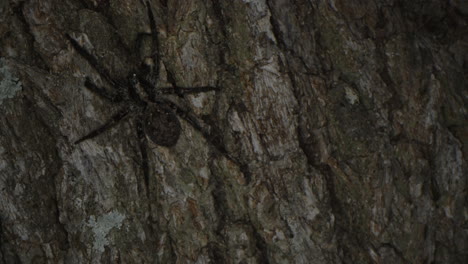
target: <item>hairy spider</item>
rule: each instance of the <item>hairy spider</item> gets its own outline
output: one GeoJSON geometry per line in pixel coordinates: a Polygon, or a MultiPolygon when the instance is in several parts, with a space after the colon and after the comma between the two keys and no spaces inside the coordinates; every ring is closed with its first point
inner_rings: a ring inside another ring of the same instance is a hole
{"type": "MultiPolygon", "coordinates": [[[[65,34],[73,47],[99,74],[111,86],[117,88],[117,92],[111,93],[95,84],[87,76],[84,84],[86,88],[101,98],[113,103],[124,105],[108,121],[77,140],[75,144],[91,139],[103,133],[127,117],[131,116],[135,118],[136,129],[142,161],[142,165],[147,192],[149,192],[149,178],[148,144],[146,136],[157,145],[170,147],[176,144],[181,134],[181,125],[177,115],[185,120],[203,135],[206,140],[215,146],[217,150],[231,160],[233,160],[227,153],[222,145],[217,143],[207,129],[201,126],[196,117],[187,110],[163,96],[165,94],[175,94],[179,95],[200,93],[219,90],[218,88],[209,86],[197,87],[181,87],[176,85],[174,80],[170,80],[173,86],[154,89],[154,85],[145,78],[148,73],[148,66],[142,63],[138,71],[131,73],[126,80],[115,80],[111,78],[109,72],[98,63],[97,59],[69,35],[65,34]]],[[[150,24],[152,43],[152,52],[151,57],[154,62],[154,72],[158,80],[159,66],[158,33],[154,16],[150,4],[146,2],[147,13],[150,24]]],[[[169,75],[167,79],[173,79],[169,75]]]]}

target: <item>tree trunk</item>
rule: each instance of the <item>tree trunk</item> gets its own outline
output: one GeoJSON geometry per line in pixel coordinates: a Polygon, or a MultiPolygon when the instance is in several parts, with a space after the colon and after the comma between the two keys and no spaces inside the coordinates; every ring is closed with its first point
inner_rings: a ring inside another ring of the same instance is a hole
{"type": "Polygon", "coordinates": [[[71,0],[3,0],[0,9],[0,263],[464,263],[468,257],[467,157],[468,153],[468,26],[468,6],[465,1],[331,0],[186,1],[182,0],[139,1],[71,0]],[[137,129],[143,118],[153,117],[157,110],[178,118],[174,121],[154,120],[161,128],[161,136],[178,140],[172,147],[152,139],[153,128],[137,129]],[[155,87],[156,99],[149,104],[141,85],[131,77],[142,73],[141,61],[152,67],[144,77],[155,87]],[[162,95],[163,87],[211,87],[218,90],[191,94],[162,95]],[[121,109],[126,116],[95,137],[73,143],[105,123],[121,109]],[[89,81],[111,94],[118,93],[126,99],[119,103],[89,88],[89,81]],[[152,34],[151,12],[154,16],[159,42],[152,34]],[[84,56],[87,52],[96,58],[96,65],[84,56]]]}

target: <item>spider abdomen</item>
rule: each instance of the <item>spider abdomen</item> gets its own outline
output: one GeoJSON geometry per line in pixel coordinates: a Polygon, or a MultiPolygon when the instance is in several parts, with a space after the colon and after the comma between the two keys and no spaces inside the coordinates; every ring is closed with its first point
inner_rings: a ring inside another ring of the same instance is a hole
{"type": "Polygon", "coordinates": [[[171,110],[160,107],[153,106],[148,112],[145,117],[144,123],[144,127],[146,134],[149,138],[153,142],[158,145],[168,147],[174,146],[177,142],[180,136],[181,132],[181,126],[180,122],[175,114],[171,110]]]}

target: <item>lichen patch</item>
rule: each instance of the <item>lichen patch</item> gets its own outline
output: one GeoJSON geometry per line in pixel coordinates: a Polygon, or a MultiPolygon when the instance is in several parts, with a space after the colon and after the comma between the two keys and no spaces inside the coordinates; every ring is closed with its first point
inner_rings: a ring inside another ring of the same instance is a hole
{"type": "Polygon", "coordinates": [[[103,253],[105,249],[103,248],[109,244],[108,235],[113,228],[121,229],[122,223],[125,218],[125,216],[118,212],[113,211],[106,214],[98,217],[97,219],[93,216],[91,216],[86,225],[91,228],[94,235],[93,249],[99,252],[99,253],[103,253]]]}
{"type": "Polygon", "coordinates": [[[3,100],[7,99],[12,98],[16,95],[17,92],[21,91],[22,87],[22,84],[20,80],[19,82],[19,78],[15,77],[12,73],[10,68],[6,63],[5,59],[1,58],[0,59],[0,105],[2,104],[3,100]]]}

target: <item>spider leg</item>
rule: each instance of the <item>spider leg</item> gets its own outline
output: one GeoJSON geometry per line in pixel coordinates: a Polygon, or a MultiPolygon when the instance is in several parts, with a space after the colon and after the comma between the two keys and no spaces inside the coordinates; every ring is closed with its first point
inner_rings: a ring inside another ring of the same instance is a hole
{"type": "Polygon", "coordinates": [[[162,94],[194,94],[212,91],[216,91],[220,89],[219,88],[210,86],[192,87],[183,87],[175,86],[173,87],[164,87],[158,88],[158,92],[162,94]]]}
{"type": "Polygon", "coordinates": [[[158,75],[159,73],[159,39],[156,22],[151,7],[150,2],[146,1],[148,17],[150,21],[150,25],[152,40],[153,49],[152,58],[154,59],[155,67],[155,71],[158,75]]]}
{"type": "MultiPolygon", "coordinates": [[[[151,57],[154,63],[154,67],[153,72],[156,74],[155,79],[157,80],[159,77],[159,39],[156,21],[152,10],[149,1],[145,1],[150,25],[153,49],[151,57]]],[[[173,85],[172,87],[165,87],[160,89],[156,92],[163,94],[176,94],[180,95],[185,94],[193,94],[211,91],[218,90],[218,88],[209,86],[195,87],[180,87],[175,85],[175,81],[169,71],[168,74],[168,78],[173,85]]],[[[156,94],[154,90],[154,86],[147,81],[140,77],[139,80],[149,97],[151,101],[154,101],[156,94]]]]}
{"type": "Polygon", "coordinates": [[[173,86],[169,87],[164,87],[158,88],[158,92],[161,94],[178,94],[176,95],[181,96],[184,94],[193,94],[212,91],[219,90],[219,88],[210,86],[192,87],[181,87],[176,84],[176,81],[172,73],[173,72],[167,71],[167,76],[168,82],[173,86]]]}
{"type": "MultiPolygon", "coordinates": [[[[189,94],[194,94],[213,91],[217,91],[220,89],[217,87],[208,86],[194,87],[187,87],[173,86],[171,87],[163,87],[157,88],[157,93],[160,94],[176,94],[182,96],[180,95],[189,94]]],[[[145,88],[145,91],[151,90],[152,92],[153,87],[149,82],[143,79],[140,79],[139,81],[141,85],[145,88]]],[[[149,99],[153,102],[155,102],[155,98],[154,95],[149,99]]],[[[147,94],[151,96],[151,92],[147,94]]]]}
{"type": "Polygon", "coordinates": [[[139,146],[141,154],[142,160],[142,165],[144,176],[145,186],[148,197],[149,195],[149,179],[150,181],[149,163],[147,149],[148,146],[147,139],[144,132],[143,123],[141,117],[138,117],[136,123],[136,127],[138,139],[139,146]]]}
{"type": "Polygon", "coordinates": [[[111,102],[118,103],[123,101],[123,99],[121,95],[113,94],[110,93],[103,88],[102,87],[98,87],[97,85],[93,83],[89,77],[86,77],[85,84],[84,84],[86,88],[95,94],[102,98],[111,102]]]}
{"type": "Polygon", "coordinates": [[[124,108],[119,111],[115,114],[105,123],[96,129],[92,130],[91,132],[74,142],[74,144],[78,144],[84,141],[95,137],[99,135],[112,127],[125,117],[127,116],[130,111],[130,109],[128,108],[124,108]]]}
{"type": "Polygon", "coordinates": [[[116,83],[110,78],[110,74],[109,73],[106,69],[99,65],[96,58],[79,44],[77,41],[68,34],[65,34],[65,35],[72,45],[75,50],[85,59],[89,62],[89,63],[108,83],[116,87],[116,83]]]}
{"type": "Polygon", "coordinates": [[[241,163],[235,158],[229,154],[222,143],[220,135],[215,135],[214,133],[210,133],[207,129],[203,127],[195,116],[188,111],[179,106],[171,101],[160,97],[160,102],[163,103],[173,109],[179,116],[185,120],[195,129],[201,133],[205,140],[215,147],[215,149],[228,159],[236,164],[241,168],[241,163]]]}
{"type": "MultiPolygon", "coordinates": [[[[159,39],[157,27],[155,18],[152,10],[149,1],[145,1],[147,10],[147,15],[148,15],[151,33],[150,34],[152,41],[152,51],[150,56],[154,64],[151,71],[155,74],[154,78],[156,81],[159,77],[159,39]]],[[[139,75],[139,80],[148,96],[149,96],[150,100],[154,100],[156,94],[154,90],[154,86],[139,75]]],[[[148,74],[150,70],[147,69],[147,65],[142,65],[143,69],[139,70],[142,72],[148,74]]],[[[149,35],[143,32],[139,37],[145,35],[149,35]]]]}

